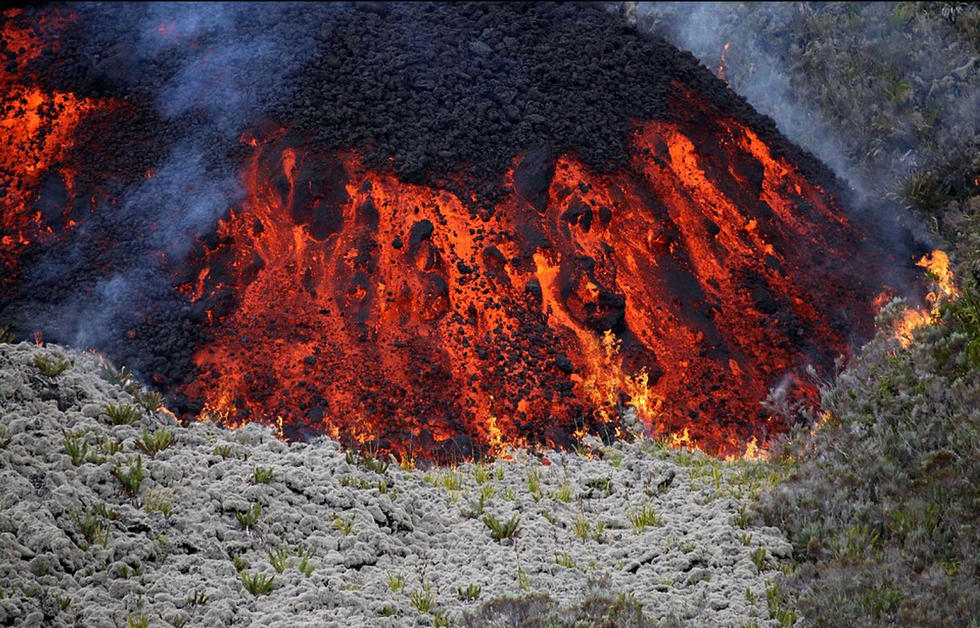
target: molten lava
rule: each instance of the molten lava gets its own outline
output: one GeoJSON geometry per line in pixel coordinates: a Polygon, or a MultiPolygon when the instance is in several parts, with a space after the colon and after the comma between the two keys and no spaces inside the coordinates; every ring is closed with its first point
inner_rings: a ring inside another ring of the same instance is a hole
{"type": "MultiPolygon", "coordinates": [[[[109,59],[47,56],[73,14],[53,8],[26,20],[17,9],[4,12],[1,53],[15,60],[0,68],[0,190],[5,208],[0,218],[0,314],[13,314],[25,338],[39,324],[63,323],[54,338],[71,342],[81,327],[71,318],[105,314],[98,338],[167,392],[186,419],[195,411],[233,426],[256,420],[272,425],[287,439],[324,434],[375,450],[445,460],[500,454],[512,447],[569,447],[589,433],[612,438],[634,428],[673,444],[725,456],[755,457],[787,425],[760,405],[772,386],[786,387],[790,400],[815,402],[818,394],[803,373],[808,364],[825,373],[854,342],[868,336],[887,256],[867,242],[816,181],[830,175],[786,142],[713,76],[664,43],[640,40],[628,58],[656,55],[664,67],[641,81],[630,66],[594,67],[565,86],[539,63],[541,40],[522,31],[486,51],[523,50],[502,69],[489,57],[465,68],[495,83],[499,75],[521,88],[479,95],[472,110],[486,105],[487,145],[497,152],[476,170],[466,162],[485,138],[471,136],[472,125],[452,120],[469,153],[438,144],[441,162],[404,152],[401,141],[432,140],[433,129],[394,134],[387,113],[412,104],[384,88],[365,96],[381,113],[350,118],[362,126],[347,135],[348,119],[316,107],[274,109],[289,119],[206,132],[212,110],[198,102],[176,118],[161,118],[149,93],[181,76],[169,61],[142,67],[115,49],[109,59]],[[241,167],[240,201],[194,199],[195,191],[241,167]],[[612,70],[622,70],[623,93],[596,105],[588,90],[612,70]],[[48,57],[86,62],[85,71],[37,76],[48,57]],[[194,161],[181,140],[200,133],[201,166],[185,177],[185,161],[194,161]],[[207,224],[185,257],[187,242],[169,243],[226,209],[221,220],[207,224]],[[308,136],[321,119],[332,124],[328,141],[308,136]],[[569,115],[548,118],[566,98],[575,96],[569,115]],[[248,127],[239,146],[221,143],[248,127]],[[447,164],[417,173],[416,164],[447,164]],[[385,147],[363,138],[388,138],[385,147]]],[[[375,55],[325,46],[296,89],[306,103],[336,75],[330,68],[374,68],[375,55]]],[[[535,6],[555,29],[580,29],[608,18],[601,11],[581,23],[562,7],[535,6]]],[[[198,45],[176,23],[161,22],[150,30],[173,44],[173,54],[198,45]]],[[[473,20],[448,16],[446,42],[474,47],[462,34],[473,20]]],[[[449,88],[420,75],[402,86],[407,95],[449,88]]],[[[506,26],[513,5],[470,6],[506,26]]],[[[604,50],[609,37],[635,37],[610,26],[593,42],[604,50]]],[[[425,96],[414,105],[441,108],[445,99],[425,96]]],[[[385,19],[410,19],[408,8],[385,19]]]]}
{"type": "Polygon", "coordinates": [[[632,406],[649,433],[660,437],[684,433],[684,440],[710,452],[731,455],[765,442],[785,426],[761,413],[759,404],[775,381],[813,361],[826,364],[849,345],[840,316],[847,306],[859,310],[860,284],[828,263],[854,249],[860,238],[831,202],[746,127],[692,102],[678,103],[678,121],[646,122],[636,133],[631,167],[611,174],[594,173],[574,157],[529,150],[503,179],[509,194],[490,215],[473,213],[464,200],[445,190],[399,182],[393,175],[364,168],[356,154],[317,155],[283,130],[246,143],[256,146],[243,178],[249,198],[229,213],[198,258],[197,281],[182,287],[191,298],[208,304],[213,337],[193,358],[201,371],[183,392],[206,403],[205,414],[236,425],[248,420],[281,421],[288,436],[320,432],[404,454],[422,451],[440,456],[497,453],[506,445],[568,445],[582,430],[616,432],[624,405],[632,406]]]}
{"type": "Polygon", "coordinates": [[[2,188],[4,210],[0,215],[0,288],[15,278],[18,255],[33,242],[73,226],[73,221],[62,211],[73,192],[74,168],[62,161],[71,148],[74,130],[84,115],[93,109],[93,103],[67,92],[47,91],[36,87],[26,68],[40,53],[50,36],[71,20],[71,15],[55,12],[35,27],[17,22],[20,10],[12,9],[4,12],[2,39],[7,50],[15,52],[14,62],[0,66],[0,178],[5,184],[2,188]],[[53,203],[41,198],[45,193],[62,199],[53,203]],[[43,180],[55,182],[41,190],[43,180]]]}

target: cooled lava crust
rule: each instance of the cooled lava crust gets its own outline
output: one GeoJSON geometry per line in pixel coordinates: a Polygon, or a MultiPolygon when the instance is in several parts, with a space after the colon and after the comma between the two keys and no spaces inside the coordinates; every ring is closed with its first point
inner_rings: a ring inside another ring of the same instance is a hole
{"type": "Polygon", "coordinates": [[[585,434],[621,435],[623,412],[632,407],[649,432],[723,455],[740,453],[752,439],[762,444],[789,426],[761,406],[771,386],[783,387],[792,402],[815,397],[803,374],[807,364],[826,374],[836,357],[872,331],[873,298],[889,286],[909,283],[908,265],[884,253],[879,235],[841,211],[841,186],[820,162],[793,144],[688,53],[629,28],[599,5],[524,3],[317,4],[196,6],[182,13],[165,5],[60,5],[4,10],[0,54],[2,181],[0,320],[24,338],[41,329],[49,340],[96,348],[167,393],[170,405],[187,418],[203,415],[235,426],[251,419],[277,425],[288,439],[325,434],[376,450],[443,460],[497,454],[509,446],[570,446],[585,434]]]}

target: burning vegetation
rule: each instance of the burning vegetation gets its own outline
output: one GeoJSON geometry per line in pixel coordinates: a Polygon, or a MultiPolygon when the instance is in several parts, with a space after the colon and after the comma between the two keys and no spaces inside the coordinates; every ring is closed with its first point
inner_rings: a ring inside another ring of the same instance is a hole
{"type": "MultiPolygon", "coordinates": [[[[182,246],[174,246],[167,225],[185,222],[203,186],[182,181],[178,194],[134,198],[133,190],[167,185],[161,154],[181,149],[175,138],[205,125],[195,103],[174,119],[153,112],[153,98],[100,66],[79,82],[62,64],[82,64],[92,17],[51,11],[4,13],[3,40],[9,62],[0,75],[5,179],[0,313],[24,336],[43,323],[56,340],[77,338],[83,303],[95,303],[121,282],[127,311],[102,319],[98,349],[137,368],[164,390],[177,411],[237,426],[253,420],[273,424],[289,439],[326,433],[348,444],[409,456],[452,459],[497,455],[515,446],[569,447],[586,433],[622,437],[633,410],[646,434],[721,455],[751,454],[789,426],[759,405],[776,382],[788,382],[795,401],[815,400],[817,390],[803,375],[808,364],[823,372],[873,329],[874,298],[886,284],[909,285],[910,269],[878,249],[873,232],[851,222],[840,207],[834,177],[726,89],[723,82],[666,43],[617,28],[613,18],[592,7],[360,7],[317,16],[321,47],[296,78],[289,101],[272,103],[231,138],[213,143],[201,172],[235,181],[237,192],[215,197],[182,246]],[[398,54],[379,62],[374,47],[423,20],[435,35],[426,63],[448,73],[440,46],[463,46],[474,66],[452,69],[496,87],[472,105],[486,119],[473,135],[470,107],[451,115],[444,108],[462,79],[434,81],[398,54]],[[362,92],[356,69],[380,63],[411,84],[404,98],[396,86],[364,97],[365,119],[339,95],[329,112],[304,106],[312,93],[362,92]],[[612,38],[629,56],[608,67],[595,65],[612,38]],[[90,159],[98,151],[138,155],[128,164],[90,159]],[[470,34],[472,13],[501,32],[470,34]],[[553,69],[528,65],[536,53],[555,57],[553,69]],[[633,68],[657,58],[648,81],[633,68]],[[418,126],[418,120],[441,120],[450,130],[418,126]],[[550,31],[561,35],[547,46],[534,37],[550,31]],[[145,273],[124,282],[136,259],[145,273]],[[59,32],[76,47],[59,53],[59,32]],[[119,141],[108,148],[91,131],[119,141]]],[[[208,51],[209,36],[164,21],[146,31],[173,46],[208,51]]]]}

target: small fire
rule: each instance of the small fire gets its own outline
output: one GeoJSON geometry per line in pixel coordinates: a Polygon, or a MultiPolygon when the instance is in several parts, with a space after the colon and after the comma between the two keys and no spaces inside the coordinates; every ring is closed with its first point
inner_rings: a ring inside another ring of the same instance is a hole
{"type": "Polygon", "coordinates": [[[728,82],[726,75],[727,64],[726,60],[726,56],[729,50],[730,46],[730,42],[726,42],[724,45],[722,54],[721,55],[720,62],[717,73],[718,77],[724,81],[728,82]]]}
{"type": "Polygon", "coordinates": [[[916,264],[926,270],[927,276],[931,278],[935,285],[935,289],[930,291],[925,298],[928,304],[928,308],[910,308],[906,310],[902,319],[896,326],[894,335],[904,349],[913,343],[913,334],[915,330],[937,319],[939,311],[940,302],[944,299],[954,299],[959,296],[954,286],[954,278],[948,256],[943,250],[934,250],[933,252],[922,257],[916,264]]]}

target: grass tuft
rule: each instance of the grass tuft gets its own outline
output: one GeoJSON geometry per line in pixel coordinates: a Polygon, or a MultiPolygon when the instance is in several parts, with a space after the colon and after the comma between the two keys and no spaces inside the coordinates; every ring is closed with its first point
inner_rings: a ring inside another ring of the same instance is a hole
{"type": "Polygon", "coordinates": [[[70,360],[63,356],[58,355],[54,356],[47,356],[35,355],[33,361],[35,365],[42,374],[48,377],[57,377],[66,371],[71,364],[70,360]]]}
{"type": "Polygon", "coordinates": [[[421,613],[430,613],[435,607],[435,598],[428,586],[426,586],[421,590],[413,592],[409,597],[411,605],[421,613]]]}
{"type": "Polygon", "coordinates": [[[128,404],[117,404],[109,403],[106,407],[106,412],[112,425],[127,425],[135,423],[142,417],[142,413],[139,407],[128,404]]]}
{"type": "Polygon", "coordinates": [[[74,466],[79,466],[89,458],[89,444],[86,439],[86,432],[73,432],[63,431],[64,445],[66,452],[70,457],[74,466]]]}
{"type": "Polygon", "coordinates": [[[630,509],[628,513],[628,518],[632,525],[633,531],[637,534],[647,527],[659,526],[663,523],[661,519],[649,504],[643,504],[639,510],[634,510],[630,509]]]}
{"type": "Polygon", "coordinates": [[[400,573],[394,574],[388,573],[386,576],[386,582],[388,587],[391,592],[396,592],[404,587],[406,583],[406,580],[403,574],[399,572],[400,573]]]}
{"type": "Polygon", "coordinates": [[[141,483],[144,476],[144,470],[141,456],[137,456],[130,458],[128,466],[124,469],[121,463],[113,469],[112,474],[119,482],[124,490],[129,496],[134,498],[138,495],[141,483]]]}
{"type": "Polygon", "coordinates": [[[164,406],[164,398],[162,394],[156,391],[137,391],[134,396],[138,404],[148,413],[152,413],[164,406]]]}
{"type": "Polygon", "coordinates": [[[250,573],[243,571],[240,574],[241,581],[247,591],[256,597],[268,594],[271,590],[276,576],[272,576],[260,573],[250,573]]]}
{"type": "Polygon", "coordinates": [[[169,519],[172,513],[174,499],[172,491],[154,490],[147,494],[145,502],[145,510],[148,512],[160,512],[164,517],[169,519]]]}
{"type": "Polygon", "coordinates": [[[256,503],[244,511],[236,511],[236,518],[242,529],[249,530],[257,523],[258,519],[262,512],[262,503],[256,503]]]}
{"type": "Polygon", "coordinates": [[[482,588],[478,585],[472,583],[464,587],[457,587],[457,597],[462,601],[473,601],[479,598],[482,592],[482,588]]]}
{"type": "Polygon", "coordinates": [[[281,573],[292,564],[287,550],[281,549],[274,551],[270,549],[267,551],[270,563],[277,573],[281,573]]]}
{"type": "Polygon", "coordinates": [[[258,484],[268,484],[272,480],[274,473],[273,467],[258,467],[253,470],[253,483],[258,484]]]}
{"type": "Polygon", "coordinates": [[[144,427],[142,430],[142,438],[135,441],[135,446],[152,458],[161,451],[171,446],[173,439],[173,432],[165,428],[159,429],[151,433],[144,427]]]}
{"type": "Polygon", "coordinates": [[[484,523],[490,530],[491,538],[498,541],[514,537],[519,531],[520,516],[515,514],[510,517],[507,521],[500,521],[493,515],[489,513],[482,518],[484,523]]]}

